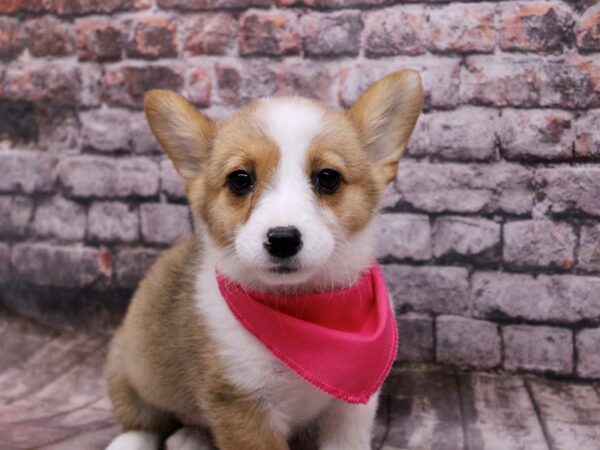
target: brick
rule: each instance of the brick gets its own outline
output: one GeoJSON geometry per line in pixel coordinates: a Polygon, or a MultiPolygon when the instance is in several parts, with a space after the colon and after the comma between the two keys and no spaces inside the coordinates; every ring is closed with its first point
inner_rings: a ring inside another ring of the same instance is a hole
{"type": "Polygon", "coordinates": [[[37,236],[46,237],[54,237],[63,240],[82,240],[85,234],[86,222],[86,215],[85,208],[79,204],[57,196],[43,202],[37,206],[31,228],[33,233],[37,236]]]}
{"type": "Polygon", "coordinates": [[[269,12],[249,11],[240,18],[239,49],[241,55],[261,55],[280,56],[298,54],[301,48],[301,37],[300,30],[296,14],[288,11],[269,12]]]}
{"type": "Polygon", "coordinates": [[[143,104],[143,96],[148,90],[155,89],[164,89],[178,91],[183,85],[183,79],[179,68],[168,67],[164,66],[145,66],[141,67],[133,66],[127,66],[125,67],[108,69],[104,77],[104,90],[102,96],[109,104],[116,106],[137,107],[141,108],[143,104]]]}
{"type": "Polygon", "coordinates": [[[160,169],[161,191],[166,194],[169,198],[178,199],[184,199],[186,196],[184,181],[174,168],[173,164],[170,160],[166,159],[160,162],[160,169]]]}
{"type": "Polygon", "coordinates": [[[159,184],[159,172],[157,164],[144,158],[128,158],[115,160],[107,158],[88,156],[79,156],[63,159],[57,166],[58,176],[69,195],[78,198],[84,198],[127,197],[131,196],[144,197],[151,197],[157,195],[159,184]]]}
{"type": "Polygon", "coordinates": [[[28,197],[16,196],[0,196],[0,236],[22,236],[26,230],[32,215],[32,201],[28,197]]]}
{"type": "Polygon", "coordinates": [[[566,42],[569,46],[573,39],[572,34],[573,20],[570,13],[561,3],[535,1],[519,3],[507,2],[500,5],[498,34],[500,47],[507,52],[513,50],[561,53],[566,42]]]}
{"type": "Polygon", "coordinates": [[[84,147],[104,152],[112,152],[120,150],[128,150],[130,147],[130,122],[131,113],[123,109],[100,109],[98,110],[82,111],[79,115],[81,124],[82,138],[82,143],[84,147]]]}
{"type": "Polygon", "coordinates": [[[468,273],[466,269],[458,267],[415,267],[399,265],[383,265],[383,270],[387,279],[391,297],[396,310],[402,313],[409,312],[444,314],[460,314],[465,312],[469,300],[468,273]]]}
{"type": "Polygon", "coordinates": [[[80,149],[80,124],[74,108],[61,105],[55,105],[49,102],[45,102],[40,104],[36,104],[35,110],[38,129],[38,135],[37,146],[44,151],[62,155],[70,153],[78,153],[80,149]]]}
{"type": "Polygon", "coordinates": [[[600,63],[597,58],[589,57],[571,56],[559,59],[547,61],[540,69],[540,105],[545,106],[558,106],[564,108],[573,109],[600,106],[600,63]]]}
{"type": "Polygon", "coordinates": [[[0,152],[0,172],[2,175],[0,178],[0,191],[19,191],[27,193],[50,191],[54,186],[55,177],[53,171],[55,159],[47,154],[34,151],[12,150],[4,150],[0,152]]]}
{"type": "Polygon", "coordinates": [[[221,99],[225,103],[241,105],[245,104],[252,100],[268,96],[275,94],[277,87],[277,78],[272,65],[267,67],[263,64],[251,63],[243,64],[217,64],[216,69],[217,88],[221,99]]]}
{"type": "Polygon", "coordinates": [[[25,63],[22,62],[8,67],[5,72],[3,82],[0,86],[0,99],[5,100],[37,102],[47,101],[56,105],[67,105],[71,108],[73,104],[78,104],[81,98],[82,82],[80,71],[78,67],[70,67],[64,64],[55,62],[50,63],[42,61],[33,61],[25,63]]]}
{"type": "Polygon", "coordinates": [[[90,208],[88,218],[88,236],[91,240],[106,242],[136,242],[139,238],[139,222],[137,210],[133,206],[117,202],[94,202],[90,208]]]}
{"type": "Polygon", "coordinates": [[[497,325],[486,321],[454,316],[439,316],[436,320],[436,361],[444,364],[465,365],[481,369],[489,369],[498,366],[501,361],[501,341],[497,325]]]}
{"type": "Polygon", "coordinates": [[[11,280],[10,249],[8,245],[4,243],[0,243],[0,283],[5,283],[11,280]]]}
{"type": "Polygon", "coordinates": [[[7,59],[16,58],[24,49],[26,41],[24,30],[19,21],[15,19],[7,17],[0,17],[0,59],[7,59]]]}
{"type": "Polygon", "coordinates": [[[218,92],[220,100],[224,103],[234,104],[239,102],[241,100],[240,95],[241,93],[242,75],[237,65],[225,64],[217,64],[215,70],[216,88],[218,92]]]}
{"type": "Polygon", "coordinates": [[[427,316],[411,313],[407,314],[396,316],[399,337],[397,361],[423,362],[433,362],[434,349],[433,326],[433,320],[427,316]]]}
{"type": "Polygon", "coordinates": [[[432,10],[429,19],[432,25],[431,32],[430,48],[434,51],[479,52],[491,53],[494,49],[496,44],[496,37],[494,27],[494,14],[495,6],[488,4],[451,4],[447,6],[432,10]]]}
{"type": "Polygon", "coordinates": [[[597,194],[600,190],[600,167],[557,167],[555,168],[541,168],[536,171],[535,182],[540,187],[540,191],[545,197],[545,201],[549,204],[551,213],[564,213],[572,211],[576,211],[600,217],[600,198],[597,194]]]}
{"type": "Polygon", "coordinates": [[[217,9],[241,9],[255,6],[258,7],[267,7],[271,5],[272,0],[158,0],[158,6],[162,8],[171,8],[186,11],[206,10],[217,9]]]}
{"type": "Polygon", "coordinates": [[[543,62],[521,57],[471,56],[466,59],[464,68],[461,73],[460,94],[462,101],[485,105],[504,106],[534,106],[539,104],[541,83],[538,71],[543,62]]]}
{"type": "Polygon", "coordinates": [[[395,208],[397,204],[400,199],[399,195],[395,188],[392,184],[388,184],[384,189],[381,202],[381,209],[395,208]]]}
{"type": "Polygon", "coordinates": [[[154,15],[140,17],[125,23],[125,28],[128,32],[125,38],[125,47],[126,55],[131,58],[140,58],[155,59],[165,57],[175,57],[178,53],[177,34],[177,29],[175,21],[169,17],[154,15]]]}
{"type": "MultiPolygon", "coordinates": [[[[4,101],[0,100],[0,139],[13,143],[27,143],[34,142],[39,137],[39,127],[37,121],[37,107],[32,102],[20,101],[4,101]]],[[[0,77],[2,76],[0,71],[0,77]]]]}
{"type": "Polygon", "coordinates": [[[134,152],[140,154],[155,153],[161,151],[159,145],[150,129],[145,116],[143,113],[130,113],[129,126],[129,131],[131,139],[131,144],[134,152]]]}
{"type": "Polygon", "coordinates": [[[403,63],[386,64],[385,62],[353,63],[347,67],[342,67],[340,71],[340,81],[339,102],[344,107],[349,107],[377,80],[387,74],[405,68],[409,68],[419,71],[423,80],[425,108],[436,107],[445,108],[455,106],[459,103],[459,82],[460,68],[458,60],[446,58],[442,59],[418,57],[403,63]]]}
{"type": "Polygon", "coordinates": [[[600,157],[600,110],[592,110],[577,118],[574,123],[575,135],[575,153],[577,156],[586,158],[591,157],[600,157]]]}
{"type": "Polygon", "coordinates": [[[188,21],[185,28],[184,47],[187,55],[224,55],[234,46],[237,35],[237,22],[231,15],[223,13],[215,13],[197,16],[188,21]]]}
{"type": "Polygon", "coordinates": [[[296,6],[302,6],[319,9],[334,9],[365,6],[370,7],[386,4],[390,2],[390,0],[275,0],[275,3],[279,6],[283,7],[296,6]]]}
{"type": "Polygon", "coordinates": [[[438,111],[422,115],[414,132],[409,145],[409,155],[414,156],[434,156],[440,159],[449,160],[490,160],[496,156],[496,128],[499,120],[497,111],[480,108],[468,107],[463,107],[457,110],[447,111],[438,111]],[[477,116],[477,120],[472,119],[477,116]]]}
{"type": "Polygon", "coordinates": [[[365,54],[370,57],[390,56],[399,54],[406,55],[417,55],[425,53],[428,44],[427,17],[422,7],[403,7],[401,8],[393,8],[367,13],[365,24],[365,54]]]}
{"type": "Polygon", "coordinates": [[[379,217],[379,228],[377,234],[378,248],[376,254],[377,258],[393,257],[399,259],[427,260],[431,258],[431,231],[428,217],[424,215],[408,214],[385,214],[379,217]]]}
{"type": "Polygon", "coordinates": [[[560,58],[542,58],[535,56],[512,56],[474,56],[467,58],[465,67],[461,74],[461,84],[460,91],[463,101],[489,105],[546,106],[568,109],[576,109],[592,107],[600,105],[600,64],[592,57],[571,56],[560,58]]]}
{"type": "MultiPolygon", "coordinates": [[[[293,62],[280,64],[272,67],[275,76],[276,84],[275,95],[297,95],[305,97],[317,99],[326,103],[330,103],[332,87],[334,79],[327,67],[304,62],[293,62]]],[[[252,90],[249,85],[245,92],[252,90]]]]}
{"type": "Polygon", "coordinates": [[[212,89],[211,74],[212,70],[206,66],[202,66],[198,67],[192,67],[187,70],[185,78],[185,85],[184,94],[186,98],[195,104],[201,107],[206,107],[210,106],[211,102],[212,89]]]}
{"type": "Polygon", "coordinates": [[[152,249],[138,248],[129,249],[127,248],[119,251],[117,255],[116,264],[116,277],[118,286],[122,288],[131,289],[136,288],[139,282],[143,278],[150,267],[158,257],[160,252],[152,249]]]}
{"type": "Polygon", "coordinates": [[[218,64],[216,68],[217,89],[221,100],[226,103],[244,105],[253,100],[274,95],[282,96],[289,95],[297,95],[320,100],[327,103],[331,102],[333,88],[335,79],[328,67],[299,61],[287,61],[268,65],[254,62],[246,63],[218,64]]]}
{"type": "Polygon", "coordinates": [[[82,61],[94,61],[101,62],[118,60],[121,56],[121,33],[119,28],[109,19],[98,19],[96,18],[90,19],[85,18],[76,22],[76,42],[78,59],[82,61]]]}
{"type": "Polygon", "coordinates": [[[150,7],[150,0],[105,0],[101,1],[93,0],[55,0],[56,9],[59,14],[70,15],[97,13],[111,13],[123,11],[129,11],[145,9],[150,7]]]}
{"type": "Polygon", "coordinates": [[[142,204],[140,208],[142,236],[145,242],[156,244],[172,244],[187,236],[191,231],[189,211],[186,206],[167,204],[142,204]]]}
{"type": "Polygon", "coordinates": [[[14,245],[12,252],[12,262],[16,276],[19,280],[41,286],[49,287],[82,288],[88,287],[97,288],[107,287],[110,277],[110,266],[106,266],[106,259],[102,250],[86,247],[65,247],[42,243],[24,243],[14,245]]]}
{"type": "Polygon", "coordinates": [[[382,64],[364,64],[356,63],[341,69],[340,72],[339,102],[342,107],[346,108],[350,108],[370,86],[380,78],[393,70],[382,64]]]}
{"type": "Polygon", "coordinates": [[[580,50],[589,51],[596,51],[600,50],[600,3],[594,7],[590,8],[581,16],[577,22],[575,31],[577,46],[580,50]]]}
{"type": "Polygon", "coordinates": [[[54,3],[53,0],[5,0],[0,3],[0,12],[10,14],[18,12],[40,13],[53,11],[54,7],[54,3]]]}
{"type": "Polygon", "coordinates": [[[558,223],[547,220],[526,220],[507,223],[504,226],[504,242],[503,257],[505,261],[520,267],[553,267],[563,269],[570,269],[574,264],[574,250],[576,243],[576,237],[571,226],[564,223],[558,223]]]}
{"type": "Polygon", "coordinates": [[[342,56],[357,56],[360,48],[360,39],[363,26],[359,12],[335,12],[333,13],[314,13],[303,16],[301,22],[303,38],[303,44],[305,55],[319,57],[327,56],[331,57],[342,56]]]}
{"type": "Polygon", "coordinates": [[[68,24],[60,21],[54,17],[46,16],[41,18],[29,20],[26,25],[27,33],[28,34],[27,43],[28,48],[34,56],[64,56],[73,54],[75,47],[75,36],[72,27],[68,24]]]}
{"type": "Polygon", "coordinates": [[[479,256],[484,259],[495,259],[499,253],[499,249],[501,240],[501,228],[500,224],[491,220],[478,218],[448,216],[437,218],[433,228],[433,252],[436,257],[449,255],[472,256],[479,256]]]}
{"type": "Polygon", "coordinates": [[[581,377],[588,378],[600,378],[600,328],[589,328],[581,330],[577,333],[576,337],[577,361],[576,374],[581,377]]]}
{"type": "Polygon", "coordinates": [[[578,267],[587,270],[600,272],[600,223],[592,226],[581,226],[581,234],[579,248],[578,267]]]}
{"type": "Polygon", "coordinates": [[[570,330],[553,327],[520,325],[511,325],[502,328],[504,347],[504,367],[510,370],[521,369],[525,370],[550,372],[558,374],[570,374],[573,369],[573,353],[572,334],[570,330]]]}
{"type": "Polygon", "coordinates": [[[540,275],[536,277],[524,274],[514,274],[487,272],[476,272],[472,278],[472,309],[474,317],[496,320],[523,320],[541,322],[561,322],[574,323],[584,320],[596,320],[600,315],[600,305],[597,300],[600,287],[600,280],[595,277],[590,277],[570,275],[540,275]]]}
{"type": "Polygon", "coordinates": [[[401,203],[429,212],[464,212],[469,213],[502,211],[515,214],[524,214],[532,210],[533,193],[529,190],[533,175],[530,170],[516,164],[500,163],[487,165],[475,164],[437,164],[404,160],[399,166],[395,187],[399,195],[401,203]]]}
{"type": "Polygon", "coordinates": [[[89,107],[100,107],[103,84],[104,68],[97,64],[84,64],[80,65],[81,89],[79,101],[82,106],[89,107]]]}
{"type": "Polygon", "coordinates": [[[580,13],[582,13],[591,8],[596,4],[596,0],[581,0],[583,1],[568,2],[571,3],[574,10],[580,13]]]}
{"type": "Polygon", "coordinates": [[[572,157],[572,150],[575,134],[571,114],[563,111],[533,110],[523,110],[503,109],[500,121],[498,134],[504,156],[508,159],[517,159],[521,158],[549,160],[562,159],[568,159],[572,157]]]}

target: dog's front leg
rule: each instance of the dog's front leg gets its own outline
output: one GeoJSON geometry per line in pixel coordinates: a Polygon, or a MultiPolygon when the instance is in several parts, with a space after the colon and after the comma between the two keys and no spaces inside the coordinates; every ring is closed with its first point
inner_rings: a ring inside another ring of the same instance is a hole
{"type": "Polygon", "coordinates": [[[357,404],[350,404],[337,400],[332,403],[325,412],[321,420],[320,441],[320,450],[367,450],[371,448],[371,438],[373,426],[377,405],[377,400],[379,392],[370,399],[368,403],[363,405],[357,404]]]}
{"type": "Polygon", "coordinates": [[[249,396],[233,392],[228,388],[217,389],[203,401],[203,408],[205,412],[217,446],[221,450],[289,450],[286,436],[273,426],[261,402],[249,396]]]}

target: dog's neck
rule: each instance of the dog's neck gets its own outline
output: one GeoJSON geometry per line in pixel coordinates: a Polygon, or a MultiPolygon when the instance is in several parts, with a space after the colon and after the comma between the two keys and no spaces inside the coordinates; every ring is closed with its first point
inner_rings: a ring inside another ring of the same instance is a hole
{"type": "Polygon", "coordinates": [[[202,270],[209,270],[214,273],[216,268],[228,278],[238,283],[245,288],[258,291],[279,293],[283,295],[306,293],[326,292],[351,286],[359,279],[360,275],[370,267],[375,254],[376,238],[375,234],[377,217],[375,217],[365,228],[351,237],[348,242],[335,252],[326,265],[317,269],[309,278],[298,283],[280,285],[267,283],[257,277],[255,271],[241,264],[230,249],[222,248],[214,241],[201,223],[196,225],[197,237],[202,243],[202,270]]]}

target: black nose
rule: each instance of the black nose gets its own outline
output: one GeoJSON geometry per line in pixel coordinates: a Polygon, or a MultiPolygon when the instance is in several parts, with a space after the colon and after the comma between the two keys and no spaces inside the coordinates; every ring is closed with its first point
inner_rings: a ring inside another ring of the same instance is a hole
{"type": "Polygon", "coordinates": [[[269,229],[267,233],[267,241],[264,245],[268,252],[273,256],[279,258],[287,258],[297,254],[302,246],[301,233],[295,226],[288,226],[286,227],[277,227],[269,229]]]}

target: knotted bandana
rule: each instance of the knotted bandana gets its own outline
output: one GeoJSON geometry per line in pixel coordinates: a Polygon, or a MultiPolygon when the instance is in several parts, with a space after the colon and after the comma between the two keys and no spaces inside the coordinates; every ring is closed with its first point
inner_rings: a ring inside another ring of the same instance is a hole
{"type": "Polygon", "coordinates": [[[327,394],[349,403],[367,403],[369,399],[381,386],[390,370],[396,355],[398,343],[397,329],[390,303],[384,278],[377,263],[373,262],[372,266],[361,277],[358,282],[349,288],[312,294],[284,295],[246,290],[217,271],[217,279],[220,291],[234,315],[244,328],[258,339],[271,353],[304,379],[327,394]]]}

